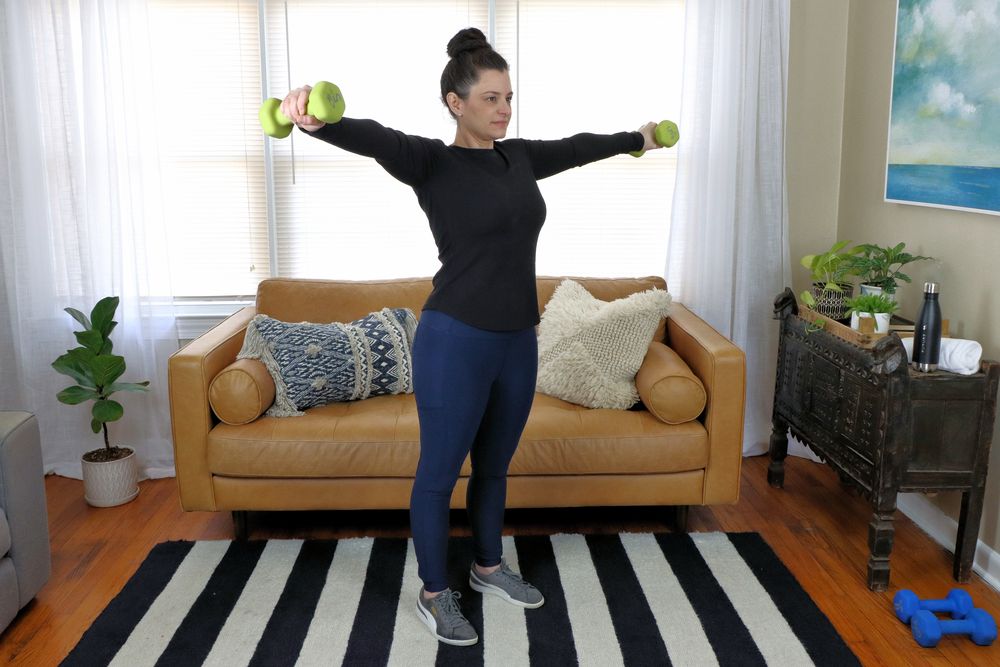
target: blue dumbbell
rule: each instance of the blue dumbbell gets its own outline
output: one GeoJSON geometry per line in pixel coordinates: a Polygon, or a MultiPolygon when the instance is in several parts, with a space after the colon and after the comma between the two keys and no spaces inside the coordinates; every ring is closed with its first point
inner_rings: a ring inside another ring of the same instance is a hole
{"type": "Polygon", "coordinates": [[[943,634],[968,634],[977,645],[988,646],[997,638],[997,627],[992,617],[982,609],[974,609],[964,620],[940,620],[929,610],[920,610],[912,617],[911,630],[915,639],[920,646],[930,648],[937,645],[943,634]]]}
{"type": "Polygon", "coordinates": [[[916,594],[910,590],[902,589],[894,597],[894,608],[897,616],[903,623],[909,623],[914,614],[921,609],[933,612],[947,612],[956,620],[965,618],[973,610],[974,606],[971,596],[965,591],[961,589],[952,589],[948,594],[946,599],[936,600],[920,600],[916,594]]]}

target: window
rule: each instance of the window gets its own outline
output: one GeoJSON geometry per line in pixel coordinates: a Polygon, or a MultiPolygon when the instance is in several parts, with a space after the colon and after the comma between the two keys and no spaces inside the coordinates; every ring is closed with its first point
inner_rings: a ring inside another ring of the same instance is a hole
{"type": "Polygon", "coordinates": [[[175,295],[196,296],[255,295],[257,282],[269,276],[264,140],[256,118],[261,99],[260,58],[256,2],[228,0],[161,0],[150,7],[153,65],[157,97],[152,130],[160,136],[161,168],[172,288],[175,295]]]}
{"type": "MultiPolygon", "coordinates": [[[[390,177],[375,162],[295,133],[288,139],[265,142],[256,118],[264,86],[269,96],[282,96],[289,88],[322,79],[332,80],[343,89],[349,117],[368,117],[401,131],[453,141],[455,126],[438,98],[447,41],[462,27],[476,26],[489,36],[493,16],[493,45],[510,62],[515,98],[514,120],[507,137],[558,138],[581,132],[612,132],[636,129],[646,120],[677,119],[679,107],[684,0],[625,0],[613,3],[594,0],[393,0],[292,0],[285,2],[242,0],[161,0],[153,6],[154,70],[162,97],[156,109],[156,130],[161,138],[174,294],[221,300],[252,298],[258,281],[271,275],[317,278],[367,279],[433,275],[439,267],[433,237],[411,189],[390,177]]],[[[619,156],[539,182],[549,210],[536,257],[539,275],[662,275],[675,168],[675,151],[653,151],[641,159],[619,156]]]]}
{"type": "MultiPolygon", "coordinates": [[[[452,141],[455,127],[439,98],[440,74],[446,61],[446,42],[461,28],[474,25],[488,35],[488,2],[407,0],[372,2],[345,0],[304,0],[288,4],[286,38],[284,3],[269,5],[267,43],[270,89],[278,95],[303,83],[326,79],[335,82],[344,93],[347,116],[372,119],[403,132],[452,141]]],[[[412,189],[389,176],[376,162],[295,132],[288,140],[272,141],[278,272],[282,275],[313,278],[368,279],[434,275],[439,265],[435,243],[412,189]]]]}
{"type": "MultiPolygon", "coordinates": [[[[498,4],[498,51],[516,54],[512,67],[517,135],[528,138],[559,138],[581,132],[609,133],[637,129],[645,122],[679,118],[684,14],[682,1],[523,0],[498,4]]],[[[676,163],[676,151],[650,151],[639,160],[624,154],[538,182],[549,211],[539,241],[535,270],[541,275],[580,275],[613,277],[663,274],[676,163]]]]}

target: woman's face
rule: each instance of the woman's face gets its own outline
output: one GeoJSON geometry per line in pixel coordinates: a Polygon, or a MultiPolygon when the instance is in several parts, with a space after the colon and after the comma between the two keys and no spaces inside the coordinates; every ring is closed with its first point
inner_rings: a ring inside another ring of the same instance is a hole
{"type": "Polygon", "coordinates": [[[479,138],[497,140],[505,136],[512,113],[511,102],[513,95],[508,71],[481,70],[479,80],[472,88],[467,99],[463,101],[455,95],[451,109],[459,116],[458,121],[461,128],[479,138]]]}

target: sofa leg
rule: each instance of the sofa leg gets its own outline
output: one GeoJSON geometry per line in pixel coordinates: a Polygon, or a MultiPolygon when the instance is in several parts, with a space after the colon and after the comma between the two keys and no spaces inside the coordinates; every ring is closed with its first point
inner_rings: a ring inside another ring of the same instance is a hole
{"type": "Polygon", "coordinates": [[[689,509],[689,506],[685,505],[674,506],[673,527],[674,532],[683,533],[687,533],[687,525],[689,509]]]}
{"type": "Polygon", "coordinates": [[[233,510],[232,514],[234,526],[235,539],[239,541],[246,541],[248,537],[248,510],[239,511],[233,510]]]}

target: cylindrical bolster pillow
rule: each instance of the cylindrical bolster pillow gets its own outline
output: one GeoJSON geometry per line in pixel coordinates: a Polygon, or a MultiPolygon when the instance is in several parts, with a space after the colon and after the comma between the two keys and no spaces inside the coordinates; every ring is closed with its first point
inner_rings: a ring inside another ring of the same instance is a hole
{"type": "Polygon", "coordinates": [[[239,359],[222,370],[212,381],[209,388],[209,399],[211,407],[220,420],[230,425],[239,425],[251,422],[265,412],[273,403],[275,396],[275,384],[264,364],[255,359],[239,359]]]}
{"type": "Polygon", "coordinates": [[[660,342],[654,341],[649,346],[647,353],[636,376],[636,384],[641,399],[649,411],[664,423],[677,424],[695,420],[705,408],[707,397],[703,384],[676,352],[660,342]]]}

